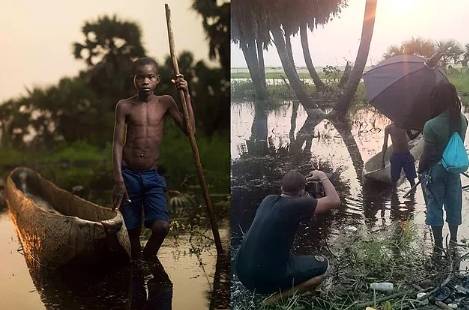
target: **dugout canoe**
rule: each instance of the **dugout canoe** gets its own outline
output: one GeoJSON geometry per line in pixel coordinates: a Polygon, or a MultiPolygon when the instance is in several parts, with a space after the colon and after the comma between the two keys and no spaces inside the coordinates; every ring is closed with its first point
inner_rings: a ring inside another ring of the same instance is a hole
{"type": "Polygon", "coordinates": [[[67,266],[75,268],[108,268],[130,263],[130,243],[127,231],[120,212],[94,204],[58,187],[50,181],[45,179],[38,173],[31,169],[23,167],[17,167],[8,176],[6,184],[6,199],[12,221],[21,243],[24,254],[29,256],[43,267],[54,269],[67,266]]]}
{"type": "Polygon", "coordinates": [[[2,208],[6,207],[5,194],[5,182],[1,177],[0,179],[0,209],[4,209],[2,208]]]}
{"type": "MultiPolygon", "coordinates": [[[[385,168],[381,169],[382,156],[382,152],[380,152],[369,159],[364,165],[363,173],[363,177],[369,180],[377,181],[385,183],[391,184],[390,161],[390,157],[392,153],[393,149],[391,144],[387,149],[385,156],[385,168]]],[[[424,140],[420,134],[417,138],[408,142],[410,152],[413,156],[416,162],[421,155],[423,151],[424,140]]],[[[401,177],[399,183],[404,179],[404,175],[401,171],[401,177]]]]}

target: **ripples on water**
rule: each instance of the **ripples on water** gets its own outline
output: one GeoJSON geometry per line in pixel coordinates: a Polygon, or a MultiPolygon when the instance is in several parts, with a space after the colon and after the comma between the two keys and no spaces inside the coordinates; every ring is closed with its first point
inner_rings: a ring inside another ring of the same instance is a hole
{"type": "MultiPolygon", "coordinates": [[[[333,210],[330,214],[319,216],[301,227],[294,245],[296,254],[310,254],[321,249],[325,241],[330,245],[340,235],[351,235],[360,232],[374,231],[385,227],[396,221],[412,219],[419,229],[426,231],[425,221],[425,206],[420,186],[415,194],[403,199],[404,194],[411,188],[407,181],[399,186],[397,193],[393,194],[388,186],[361,180],[361,171],[364,162],[381,150],[384,136],[383,128],[391,122],[385,117],[371,110],[360,110],[353,114],[350,130],[336,129],[330,121],[324,120],[314,126],[307,113],[301,106],[293,102],[286,102],[277,111],[264,112],[250,103],[233,104],[231,116],[232,129],[231,136],[232,178],[232,212],[231,217],[232,257],[240,244],[243,232],[247,231],[254,217],[256,208],[266,195],[279,193],[279,182],[284,173],[291,169],[297,169],[306,174],[314,167],[329,172],[335,172],[331,179],[341,197],[342,205],[338,210],[333,210]]],[[[467,206],[469,205],[469,195],[463,191],[463,224],[460,229],[459,238],[469,237],[467,206]]],[[[469,184],[469,179],[462,176],[463,185],[469,184]]],[[[443,233],[447,233],[446,225],[443,233]]]]}

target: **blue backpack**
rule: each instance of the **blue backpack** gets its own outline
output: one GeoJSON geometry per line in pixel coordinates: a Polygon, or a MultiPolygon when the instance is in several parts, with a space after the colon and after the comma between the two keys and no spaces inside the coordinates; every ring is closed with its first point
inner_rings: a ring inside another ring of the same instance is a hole
{"type": "Polygon", "coordinates": [[[465,146],[458,132],[454,132],[444,150],[442,157],[442,165],[448,172],[456,174],[465,172],[469,166],[469,161],[465,146]]]}

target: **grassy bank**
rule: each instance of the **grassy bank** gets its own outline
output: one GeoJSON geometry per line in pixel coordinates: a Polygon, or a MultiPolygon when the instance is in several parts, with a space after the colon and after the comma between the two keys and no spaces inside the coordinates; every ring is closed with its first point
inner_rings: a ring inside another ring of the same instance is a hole
{"type": "Polygon", "coordinates": [[[262,306],[262,301],[266,296],[254,294],[246,290],[240,283],[235,280],[236,289],[232,301],[233,309],[239,310],[256,309],[290,309],[347,310],[364,309],[369,306],[378,309],[432,309],[417,300],[417,292],[425,291],[430,298],[436,294],[435,288],[451,279],[452,283],[466,272],[460,271],[454,258],[451,265],[451,259],[440,256],[431,256],[431,244],[426,242],[414,224],[410,222],[394,223],[385,230],[370,234],[357,234],[353,236],[342,235],[331,246],[328,256],[332,269],[330,276],[315,292],[310,292],[303,295],[296,295],[289,299],[277,302],[274,306],[262,306]],[[376,302],[373,292],[370,288],[370,284],[376,282],[393,282],[393,292],[389,293],[376,291],[376,302]]]}

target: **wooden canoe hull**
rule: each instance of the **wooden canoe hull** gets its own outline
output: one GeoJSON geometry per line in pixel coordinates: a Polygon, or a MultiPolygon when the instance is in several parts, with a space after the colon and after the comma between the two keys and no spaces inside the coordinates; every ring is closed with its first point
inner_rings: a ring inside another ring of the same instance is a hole
{"type": "Polygon", "coordinates": [[[59,188],[36,172],[28,168],[18,167],[13,170],[7,179],[6,188],[6,199],[12,220],[22,245],[24,253],[44,267],[53,269],[68,265],[76,267],[94,267],[127,264],[130,259],[130,243],[127,231],[122,216],[119,211],[99,206],[59,188]]]}
{"type": "MultiPolygon", "coordinates": [[[[393,149],[391,144],[387,149],[385,156],[385,168],[381,169],[382,156],[382,152],[379,153],[370,158],[364,165],[363,173],[363,177],[369,180],[377,181],[385,183],[391,184],[390,159],[393,149]]],[[[409,141],[409,149],[415,160],[417,161],[423,152],[423,148],[424,142],[423,138],[418,138],[413,140],[409,141]]],[[[404,178],[401,174],[401,177],[398,183],[402,182],[404,178]]]]}

